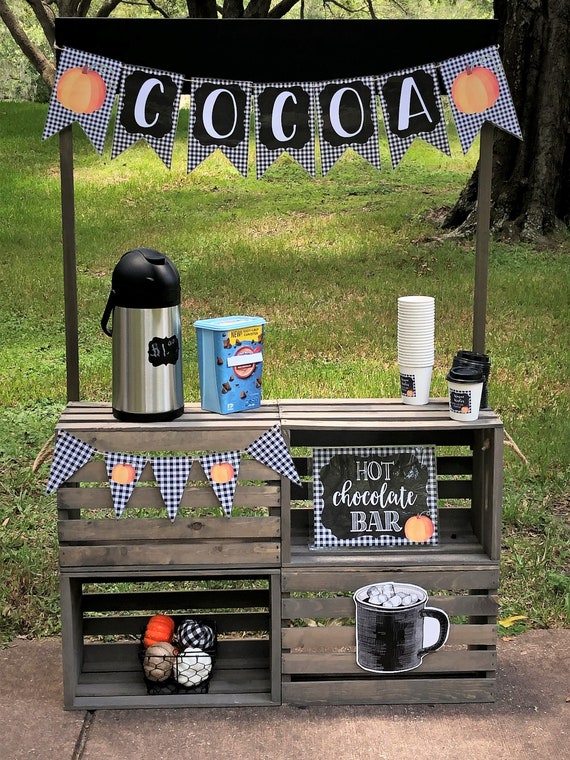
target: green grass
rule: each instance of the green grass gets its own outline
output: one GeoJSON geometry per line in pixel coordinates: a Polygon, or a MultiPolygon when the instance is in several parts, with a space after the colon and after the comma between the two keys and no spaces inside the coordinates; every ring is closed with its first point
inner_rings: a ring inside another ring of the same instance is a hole
{"type": "MultiPolygon", "coordinates": [[[[78,128],[74,128],[77,253],[80,330],[81,397],[109,402],[111,390],[111,343],[99,326],[114,266],[124,251],[142,245],[162,250],[175,261],[182,278],[185,400],[199,400],[193,321],[199,318],[244,313],[267,318],[263,397],[397,397],[396,299],[401,294],[418,293],[436,296],[436,360],[431,395],[446,395],[445,375],[456,349],[471,347],[474,242],[442,238],[433,220],[436,211],[453,203],[477,161],[476,147],[464,158],[452,133],[452,159],[417,140],[396,170],[391,170],[385,137],[381,138],[382,171],[378,172],[357,155],[348,152],[325,178],[312,179],[286,155],[256,181],[252,150],[251,176],[245,179],[218,153],[189,175],[185,171],[187,114],[182,115],[171,172],[142,142],[111,162],[109,144],[101,158],[78,128]]],[[[0,103],[0,266],[0,403],[3,423],[0,430],[0,515],[4,582],[0,590],[1,636],[40,635],[57,631],[59,611],[54,498],[42,496],[48,463],[34,475],[30,467],[66,401],[58,137],[41,141],[46,105],[0,103]]],[[[542,249],[496,241],[491,249],[486,347],[492,358],[490,400],[529,463],[525,465],[510,447],[505,451],[504,546],[500,599],[502,616],[527,614],[526,626],[570,625],[569,496],[570,462],[568,312],[570,241],[567,236],[542,249]]]]}

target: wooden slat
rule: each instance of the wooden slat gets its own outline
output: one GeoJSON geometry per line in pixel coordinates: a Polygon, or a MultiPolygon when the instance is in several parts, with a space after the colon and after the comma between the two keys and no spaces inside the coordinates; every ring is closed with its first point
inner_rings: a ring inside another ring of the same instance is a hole
{"type": "Polygon", "coordinates": [[[179,567],[206,566],[213,565],[230,567],[244,565],[253,565],[261,567],[274,567],[280,563],[280,544],[276,542],[242,541],[204,541],[184,545],[169,543],[155,543],[129,546],[121,544],[98,546],[61,546],[59,554],[61,571],[75,567],[87,570],[99,567],[148,567],[152,565],[179,567]]]}
{"type": "MultiPolygon", "coordinates": [[[[347,625],[313,626],[282,628],[282,645],[284,649],[311,649],[355,647],[355,627],[347,625]]],[[[450,626],[448,645],[478,645],[491,646],[496,643],[497,627],[492,624],[485,625],[479,624],[461,624],[450,626]]]]}
{"type": "MultiPolygon", "coordinates": [[[[107,615],[103,617],[87,617],[83,619],[83,636],[134,636],[138,638],[144,630],[150,615],[143,616],[107,615]]],[[[242,612],[203,614],[192,613],[192,615],[200,619],[210,619],[216,621],[216,631],[218,635],[240,632],[267,632],[270,628],[270,617],[268,612],[242,612]]]]}
{"type": "MultiPolygon", "coordinates": [[[[285,597],[282,602],[282,617],[286,619],[349,618],[355,616],[355,605],[352,596],[339,597],[285,597]]],[[[444,610],[449,616],[493,616],[497,614],[498,604],[496,599],[490,596],[476,595],[455,595],[451,596],[431,595],[428,601],[428,606],[434,606],[444,610]]]]}
{"type": "Polygon", "coordinates": [[[152,543],[193,542],[201,540],[231,539],[235,541],[239,539],[277,539],[280,535],[280,517],[235,517],[231,518],[203,517],[177,519],[174,523],[165,518],[102,519],[62,520],[58,521],[58,534],[60,545],[71,544],[87,544],[152,543]]]}
{"type": "Polygon", "coordinates": [[[155,610],[167,613],[178,619],[187,615],[176,615],[177,611],[197,610],[202,613],[210,609],[267,607],[269,603],[269,589],[247,588],[206,588],[198,590],[168,590],[154,591],[148,590],[93,592],[82,594],[82,612],[134,611],[143,610],[155,610]]]}
{"type": "Polygon", "coordinates": [[[409,558],[402,555],[401,565],[395,570],[393,561],[391,567],[360,568],[353,564],[344,568],[282,568],[282,591],[287,592],[336,592],[340,591],[353,592],[360,587],[374,583],[389,582],[410,583],[422,586],[423,588],[449,591],[476,590],[484,589],[497,590],[499,567],[491,563],[473,565],[467,570],[464,564],[437,567],[433,564],[423,567],[405,566],[409,558]]]}
{"type": "Polygon", "coordinates": [[[379,677],[373,680],[344,680],[340,679],[284,682],[282,689],[283,702],[287,704],[300,705],[416,704],[494,702],[495,679],[489,678],[403,678],[400,674],[397,678],[379,677]]]}
{"type": "MultiPolygon", "coordinates": [[[[65,484],[88,483],[108,483],[108,478],[104,461],[97,459],[92,459],[69,477],[65,484]]],[[[251,481],[279,481],[279,475],[268,467],[255,460],[242,458],[240,464],[238,482],[251,481]]],[[[190,472],[189,483],[208,481],[198,460],[194,460],[190,472]]],[[[155,482],[155,478],[151,463],[147,462],[141,474],[139,482],[155,482]]]]}
{"type": "MultiPolygon", "coordinates": [[[[354,652],[350,653],[326,653],[313,652],[304,654],[284,654],[282,665],[283,675],[299,675],[315,677],[330,675],[364,676],[365,672],[357,665],[354,652]]],[[[425,656],[421,665],[413,672],[418,675],[431,674],[456,674],[470,672],[484,672],[496,670],[496,652],[492,650],[456,650],[445,648],[425,656]]]]}
{"type": "MultiPolygon", "coordinates": [[[[113,509],[113,502],[110,489],[106,487],[99,488],[61,488],[58,492],[58,509],[113,509]]],[[[237,485],[234,497],[234,506],[277,508],[280,507],[280,489],[276,486],[241,486],[237,485]]],[[[136,486],[123,513],[126,517],[131,509],[140,509],[153,508],[166,510],[159,488],[136,486]]],[[[220,503],[210,485],[201,487],[187,487],[180,501],[179,508],[194,508],[217,507],[221,510],[220,503]]]]}

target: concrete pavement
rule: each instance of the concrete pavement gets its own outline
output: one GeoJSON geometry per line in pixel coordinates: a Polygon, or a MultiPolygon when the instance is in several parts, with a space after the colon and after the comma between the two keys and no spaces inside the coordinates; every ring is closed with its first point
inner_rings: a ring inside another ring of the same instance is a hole
{"type": "Polygon", "coordinates": [[[4,760],[35,758],[48,760],[160,760],[187,758],[209,760],[228,758],[235,760],[402,760],[448,760],[489,758],[527,760],[570,760],[570,629],[526,632],[512,640],[498,640],[498,682],[496,703],[457,705],[332,706],[301,709],[289,706],[260,708],[206,708],[80,711],[63,711],[60,639],[28,640],[18,639],[0,652],[0,757],[4,760]]]}

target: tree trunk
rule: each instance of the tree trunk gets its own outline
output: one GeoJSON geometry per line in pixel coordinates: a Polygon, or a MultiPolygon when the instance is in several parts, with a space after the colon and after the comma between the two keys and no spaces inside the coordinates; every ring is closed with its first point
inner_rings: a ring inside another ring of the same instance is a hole
{"type": "MultiPolygon", "coordinates": [[[[494,232],[528,241],[534,241],[551,234],[564,225],[570,228],[570,91],[567,80],[570,69],[570,2],[564,0],[494,0],[495,15],[501,26],[500,51],[523,135],[523,142],[499,129],[495,130],[495,145],[493,165],[492,216],[491,224],[494,232]]],[[[473,225],[477,188],[477,169],[444,221],[444,227],[470,231],[473,225]]]]}

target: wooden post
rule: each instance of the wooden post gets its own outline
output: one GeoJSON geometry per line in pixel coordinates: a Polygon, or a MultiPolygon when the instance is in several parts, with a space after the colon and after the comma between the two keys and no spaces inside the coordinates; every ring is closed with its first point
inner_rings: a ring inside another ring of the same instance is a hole
{"type": "Polygon", "coordinates": [[[475,279],[474,288],[473,319],[473,351],[485,354],[486,312],[489,250],[490,238],[490,223],[494,126],[490,122],[485,122],[482,127],[480,135],[480,150],[477,206],[476,245],[475,279]]]}
{"type": "Polygon", "coordinates": [[[64,295],[65,310],[66,356],[67,388],[67,401],[78,401],[80,397],[79,380],[78,317],[75,229],[74,194],[73,142],[72,125],[67,125],[59,134],[62,224],[64,295]]]}

